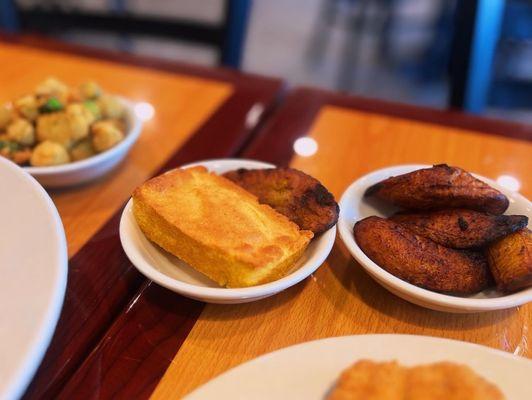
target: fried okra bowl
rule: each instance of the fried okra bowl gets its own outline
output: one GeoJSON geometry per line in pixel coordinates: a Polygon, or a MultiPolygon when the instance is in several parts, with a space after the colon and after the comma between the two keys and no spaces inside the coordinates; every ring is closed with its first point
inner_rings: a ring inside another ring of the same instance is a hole
{"type": "Polygon", "coordinates": [[[97,83],[91,81],[83,83],[77,87],[70,87],[55,78],[48,78],[37,86],[32,93],[21,96],[10,103],[0,105],[0,155],[9,159],[22,167],[46,187],[61,187],[83,183],[96,178],[108,172],[122,161],[141,132],[141,122],[135,114],[131,102],[123,98],[105,93],[97,83]]]}

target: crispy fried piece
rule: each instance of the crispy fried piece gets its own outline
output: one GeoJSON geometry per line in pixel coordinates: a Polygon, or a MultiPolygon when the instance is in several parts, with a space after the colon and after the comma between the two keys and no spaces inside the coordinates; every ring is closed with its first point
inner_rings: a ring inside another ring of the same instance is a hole
{"type": "Polygon", "coordinates": [[[240,169],[226,173],[223,175],[258,197],[260,202],[268,205],[294,222],[303,230],[310,230],[316,235],[322,233],[336,224],[339,213],[339,207],[331,193],[316,179],[298,170],[290,168],[274,168],[255,170],[240,169]]]}
{"type": "Polygon", "coordinates": [[[416,366],[408,369],[405,395],[404,399],[415,400],[502,400],[505,398],[499,388],[475,373],[470,367],[449,362],[440,362],[432,364],[416,366]]]}
{"type": "Polygon", "coordinates": [[[526,288],[532,286],[532,233],[529,229],[525,228],[506,237],[491,245],[487,251],[489,266],[494,277],[498,288],[505,291],[514,291],[526,288]]]}
{"type": "Polygon", "coordinates": [[[389,362],[376,362],[362,359],[344,371],[331,394],[328,396],[328,400],[449,400],[501,400],[505,398],[496,386],[475,373],[472,369],[467,366],[448,362],[441,362],[417,366],[408,368],[400,365],[395,361],[389,362]]]}
{"type": "Polygon", "coordinates": [[[32,150],[30,148],[24,147],[26,148],[23,148],[18,151],[13,152],[11,157],[12,161],[13,161],[19,165],[24,165],[28,163],[30,159],[32,154],[32,150]]]}
{"type": "Polygon", "coordinates": [[[399,213],[391,217],[390,220],[404,225],[416,234],[427,238],[444,246],[459,249],[478,248],[523,228],[528,224],[528,217],[520,215],[495,215],[464,209],[450,209],[440,211],[420,213],[399,213]]]}
{"type": "Polygon", "coordinates": [[[396,361],[379,363],[368,360],[360,360],[350,367],[343,371],[334,388],[326,400],[400,400],[404,399],[403,395],[405,391],[406,377],[406,369],[398,364],[396,361]]]}
{"type": "Polygon", "coordinates": [[[450,208],[465,208],[495,214],[502,214],[508,207],[509,201],[502,193],[477,179],[467,172],[457,167],[451,167],[445,164],[440,164],[426,169],[422,169],[387,179],[368,188],[364,195],[368,197],[375,197],[389,202],[402,208],[420,210],[432,210],[450,208]]]}
{"type": "Polygon", "coordinates": [[[7,158],[12,161],[19,165],[23,165],[27,164],[30,158],[32,153],[31,149],[27,147],[23,147],[15,143],[9,142],[4,142],[0,139],[0,156],[7,158]]]}
{"type": "Polygon", "coordinates": [[[424,288],[440,292],[459,294],[470,294],[478,292],[486,288],[490,282],[490,276],[486,260],[483,254],[471,251],[449,249],[421,236],[415,234],[402,225],[395,222],[378,217],[372,216],[357,222],[354,227],[355,240],[367,256],[382,268],[403,280],[424,288]]]}

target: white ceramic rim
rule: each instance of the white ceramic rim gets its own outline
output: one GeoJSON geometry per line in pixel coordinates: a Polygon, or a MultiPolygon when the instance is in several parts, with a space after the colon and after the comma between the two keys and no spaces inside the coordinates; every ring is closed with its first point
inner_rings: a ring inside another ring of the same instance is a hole
{"type": "MultiPolygon", "coordinates": [[[[212,394],[220,384],[223,391],[228,385],[227,378],[231,382],[237,378],[239,371],[248,367],[258,367],[268,362],[268,370],[272,370],[272,363],[279,363],[283,360],[276,361],[275,359],[284,354],[291,358],[311,356],[307,354],[302,354],[305,350],[317,358],[324,352],[332,351],[334,355],[338,350],[335,345],[342,347],[348,345],[354,349],[362,348],[370,342],[378,343],[387,348],[391,348],[399,346],[415,346],[419,344],[437,348],[445,347],[445,350],[452,353],[451,362],[460,363],[459,359],[464,358],[468,355],[473,356],[478,352],[495,357],[500,357],[530,368],[532,361],[526,358],[475,343],[461,341],[433,336],[429,336],[402,334],[361,334],[330,337],[308,341],[281,348],[261,355],[237,365],[223,372],[196,388],[186,395],[183,399],[198,399],[207,394],[210,398],[212,394]],[[456,357],[457,353],[464,356],[456,357]]],[[[392,349],[389,356],[385,358],[389,360],[396,359],[402,364],[401,360],[392,349]]],[[[357,356],[352,359],[351,364],[362,359],[372,359],[366,355],[361,357],[357,356]]],[[[407,365],[424,365],[426,361],[408,363],[407,365]]],[[[501,383],[492,380],[497,386],[501,383]]],[[[377,360],[385,360],[380,356],[377,360]]],[[[260,395],[264,398],[264,393],[260,393],[260,395]]]]}
{"type": "MultiPolygon", "coordinates": [[[[360,186],[364,186],[364,181],[371,180],[372,176],[383,174],[398,168],[409,168],[413,170],[432,167],[431,165],[417,164],[405,164],[392,166],[373,171],[357,179],[343,192],[340,202],[340,215],[338,223],[340,237],[352,255],[370,274],[376,276],[376,281],[383,280],[396,290],[407,294],[413,298],[439,306],[470,311],[486,311],[510,308],[532,301],[532,290],[528,289],[500,297],[482,299],[459,297],[439,293],[418,287],[403,280],[386,271],[367,257],[357,244],[348,226],[349,222],[345,219],[342,211],[348,207],[347,200],[349,192],[360,186]]],[[[508,195],[509,191],[490,179],[477,174],[473,175],[508,195]]],[[[532,207],[530,201],[517,192],[512,192],[509,197],[528,204],[532,207]]]]}
{"type": "MultiPolygon", "coordinates": [[[[164,287],[191,297],[213,300],[241,300],[268,296],[279,292],[298,283],[307,277],[320,267],[328,256],[334,244],[336,235],[336,225],[331,228],[315,240],[326,240],[328,245],[324,251],[315,254],[302,266],[290,274],[278,280],[265,284],[243,288],[215,288],[199,286],[171,278],[154,268],[139,256],[139,251],[126,236],[124,225],[125,225],[126,214],[131,212],[132,202],[131,197],[122,212],[120,223],[120,239],[124,250],[129,259],[142,274],[164,287]]],[[[191,163],[178,168],[187,168],[195,166],[212,164],[222,161],[240,161],[248,163],[248,167],[252,166],[257,168],[274,168],[275,165],[254,160],[226,158],[228,159],[214,159],[191,163]]]]}
{"type": "Polygon", "coordinates": [[[142,130],[142,122],[136,114],[134,110],[135,102],[122,97],[116,96],[125,105],[127,114],[128,123],[131,124],[124,139],[115,146],[103,152],[82,160],[76,161],[54,166],[40,167],[23,167],[24,170],[32,175],[37,177],[55,174],[70,173],[91,168],[111,159],[115,158],[116,154],[128,149],[136,142],[142,130]]]}
{"type": "Polygon", "coordinates": [[[49,345],[54,332],[62,308],[66,287],[68,271],[68,255],[66,238],[61,219],[55,205],[43,187],[30,175],[17,165],[0,156],[0,163],[9,169],[20,175],[21,179],[28,181],[40,200],[44,202],[52,217],[56,235],[56,251],[59,256],[58,269],[58,278],[51,303],[47,311],[47,316],[43,319],[44,323],[40,328],[39,332],[34,335],[34,341],[26,359],[23,364],[16,380],[12,381],[6,392],[0,393],[0,397],[4,397],[7,399],[15,399],[21,397],[34,375],[49,345]]]}

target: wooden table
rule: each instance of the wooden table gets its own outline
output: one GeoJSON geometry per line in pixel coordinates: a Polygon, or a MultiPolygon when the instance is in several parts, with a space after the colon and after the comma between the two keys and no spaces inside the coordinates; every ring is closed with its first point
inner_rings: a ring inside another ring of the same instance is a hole
{"type": "MultiPolygon", "coordinates": [[[[181,297],[150,282],[146,282],[63,389],[58,398],[88,397],[98,392],[98,398],[179,398],[227,369],[265,353],[297,343],[331,336],[376,333],[403,333],[445,337],[487,345],[527,357],[532,357],[531,305],[495,312],[465,315],[441,313],[415,306],[391,294],[371,279],[351,257],[338,238],[329,258],[309,279],[277,295],[257,302],[238,305],[204,304],[181,297]]],[[[402,163],[447,163],[457,165],[495,179],[502,174],[513,176],[520,181],[522,194],[532,198],[532,126],[493,121],[452,112],[445,112],[345,96],[333,93],[304,88],[293,91],[246,150],[243,156],[298,168],[320,179],[338,198],[349,184],[358,177],[375,169],[402,163]],[[305,157],[294,154],[293,142],[302,135],[314,138],[319,149],[313,156],[305,157]]]]}
{"type": "Polygon", "coordinates": [[[122,250],[118,236],[118,222],[121,209],[135,187],[153,175],[188,162],[209,158],[238,156],[265,116],[276,102],[282,86],[279,80],[237,73],[233,71],[208,69],[126,55],[120,55],[65,45],[32,37],[3,38],[0,47],[0,60],[1,101],[11,100],[33,90],[34,86],[48,76],[55,76],[73,86],[91,78],[98,81],[105,90],[138,101],[151,103],[155,110],[153,119],[146,121],[140,138],[123,164],[104,178],[83,186],[49,192],[60,213],[66,232],[69,254],[68,286],[62,312],[55,334],[43,362],[26,394],[25,398],[54,398],[82,361],[146,280],[130,264],[122,250]]]}

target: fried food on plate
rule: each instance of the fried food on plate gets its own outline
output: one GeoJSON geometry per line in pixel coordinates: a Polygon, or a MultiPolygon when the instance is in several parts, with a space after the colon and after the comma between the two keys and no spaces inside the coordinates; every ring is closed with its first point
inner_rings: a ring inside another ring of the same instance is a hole
{"type": "Polygon", "coordinates": [[[136,221],[146,237],[222,286],[233,287],[245,287],[273,281],[283,276],[302,255],[313,235],[310,231],[302,230],[293,222],[267,205],[259,204],[257,198],[229,180],[208,171],[203,167],[174,170],[149,180],[133,192],[133,211],[136,221]]]}
{"type": "Polygon", "coordinates": [[[514,291],[526,288],[532,286],[532,232],[526,228],[505,237],[489,246],[487,251],[489,266],[498,288],[505,291],[514,291]]]}
{"type": "Polygon", "coordinates": [[[444,293],[463,294],[469,294],[476,293],[486,288],[490,282],[490,275],[485,257],[480,253],[469,251],[449,249],[421,236],[417,235],[404,226],[395,222],[378,217],[372,216],[357,222],[354,227],[355,240],[365,254],[379,266],[397,277],[417,286],[444,293]]]}
{"type": "Polygon", "coordinates": [[[342,372],[333,390],[327,398],[329,400],[402,400],[405,387],[406,369],[394,361],[390,362],[383,362],[379,363],[368,360],[361,360],[342,372]]]}
{"type": "Polygon", "coordinates": [[[362,360],[357,362],[342,373],[334,389],[328,397],[327,400],[503,400],[504,396],[498,387],[475,373],[470,367],[450,362],[441,362],[411,367],[404,367],[395,361],[383,362],[376,362],[368,360],[362,360]]]}
{"type": "Polygon", "coordinates": [[[520,215],[496,215],[463,209],[449,209],[440,211],[411,213],[406,212],[396,214],[389,219],[404,225],[416,234],[427,238],[444,246],[459,249],[478,248],[526,227],[528,223],[528,217],[520,215]]]}
{"type": "Polygon", "coordinates": [[[509,202],[505,195],[481,181],[459,167],[451,167],[445,164],[440,164],[429,168],[417,170],[409,173],[389,178],[370,187],[365,191],[365,196],[379,198],[402,208],[418,210],[430,210],[452,208],[465,208],[495,214],[501,214],[508,208],[509,202]]]}
{"type": "Polygon", "coordinates": [[[316,179],[298,170],[290,168],[274,168],[253,170],[241,169],[225,173],[224,176],[258,197],[259,201],[270,206],[293,221],[302,229],[311,231],[316,235],[324,232],[336,224],[339,213],[339,207],[331,193],[316,179]]]}

